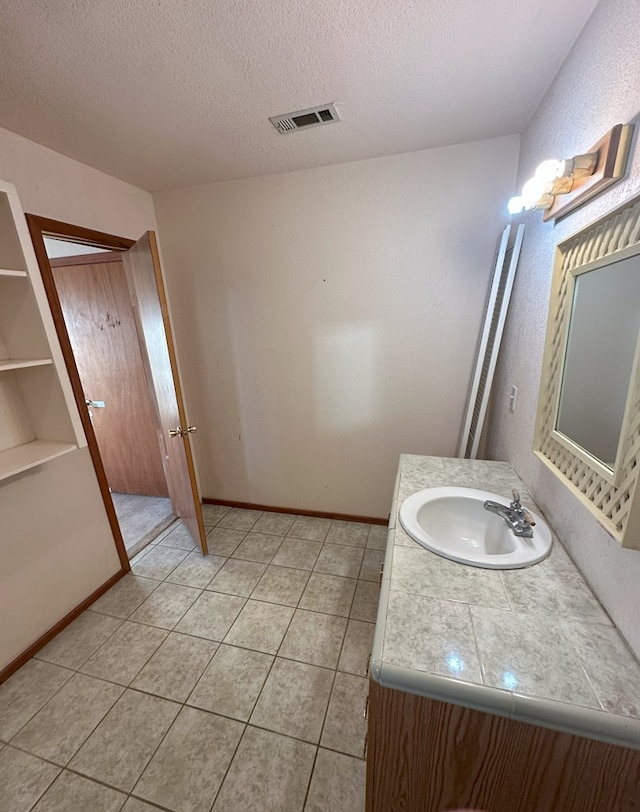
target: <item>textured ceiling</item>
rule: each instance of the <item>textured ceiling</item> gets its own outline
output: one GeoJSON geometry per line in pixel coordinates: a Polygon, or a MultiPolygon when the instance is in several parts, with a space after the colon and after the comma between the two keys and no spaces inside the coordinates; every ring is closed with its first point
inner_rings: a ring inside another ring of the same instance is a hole
{"type": "Polygon", "coordinates": [[[336,163],[521,132],[595,6],[596,0],[305,0],[21,0],[0,0],[0,126],[150,191],[336,163]],[[287,135],[277,134],[267,117],[335,100],[343,122],[287,135]]]}

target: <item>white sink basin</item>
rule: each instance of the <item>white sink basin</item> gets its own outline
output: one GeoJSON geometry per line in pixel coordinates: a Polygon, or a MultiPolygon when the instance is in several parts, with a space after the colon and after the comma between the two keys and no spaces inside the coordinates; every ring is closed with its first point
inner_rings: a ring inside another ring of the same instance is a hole
{"type": "Polygon", "coordinates": [[[509,500],[492,493],[466,488],[441,487],[422,490],[405,499],[400,509],[400,521],[406,532],[423,547],[439,555],[458,562],[479,567],[501,569],[515,569],[538,563],[549,554],[552,542],[550,530],[539,516],[529,511],[535,522],[532,538],[517,537],[503,518],[483,508],[485,500],[491,500],[508,506],[509,500]]]}

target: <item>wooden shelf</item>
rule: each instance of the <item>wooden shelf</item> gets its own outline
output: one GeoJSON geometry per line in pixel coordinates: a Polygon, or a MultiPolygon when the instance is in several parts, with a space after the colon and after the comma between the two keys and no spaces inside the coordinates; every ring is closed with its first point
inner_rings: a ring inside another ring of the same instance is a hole
{"type": "Polygon", "coordinates": [[[27,277],[27,271],[19,270],[4,269],[0,268],[0,276],[15,277],[27,277]]]}
{"type": "Polygon", "coordinates": [[[42,359],[32,359],[28,360],[8,359],[0,360],[0,372],[19,369],[48,365],[52,365],[52,359],[48,358],[42,359]]]}
{"type": "Polygon", "coordinates": [[[0,452],[0,480],[7,478],[54,459],[72,451],[76,449],[77,445],[47,441],[37,440],[29,443],[11,448],[0,452]]]}

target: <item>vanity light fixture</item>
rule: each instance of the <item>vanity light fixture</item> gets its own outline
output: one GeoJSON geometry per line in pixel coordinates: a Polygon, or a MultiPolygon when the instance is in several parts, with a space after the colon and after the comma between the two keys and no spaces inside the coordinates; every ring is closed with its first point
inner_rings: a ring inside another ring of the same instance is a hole
{"type": "Polygon", "coordinates": [[[521,195],[512,197],[508,204],[509,214],[518,214],[524,210],[543,210],[543,220],[556,219],[563,217],[596,196],[624,176],[633,126],[617,124],[586,153],[562,160],[549,159],[542,162],[537,168],[533,177],[524,184],[521,195]]]}

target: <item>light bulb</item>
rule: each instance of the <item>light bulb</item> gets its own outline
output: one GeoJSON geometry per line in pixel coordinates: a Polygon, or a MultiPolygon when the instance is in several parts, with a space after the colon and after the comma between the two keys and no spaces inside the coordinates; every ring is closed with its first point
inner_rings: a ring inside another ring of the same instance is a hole
{"type": "Polygon", "coordinates": [[[553,195],[549,194],[544,194],[537,200],[533,208],[537,210],[546,210],[550,208],[553,204],[555,199],[553,195]]]}
{"type": "Polygon", "coordinates": [[[524,203],[522,196],[514,196],[509,200],[508,205],[508,210],[510,214],[518,214],[525,208],[524,203]]]}
{"type": "Polygon", "coordinates": [[[538,201],[545,193],[549,185],[548,181],[540,177],[534,176],[525,183],[522,190],[522,196],[524,203],[525,209],[533,209],[538,201]]]}
{"type": "Polygon", "coordinates": [[[535,172],[535,176],[542,179],[548,183],[561,176],[563,166],[563,162],[554,159],[550,159],[542,162],[537,168],[535,172]]]}

